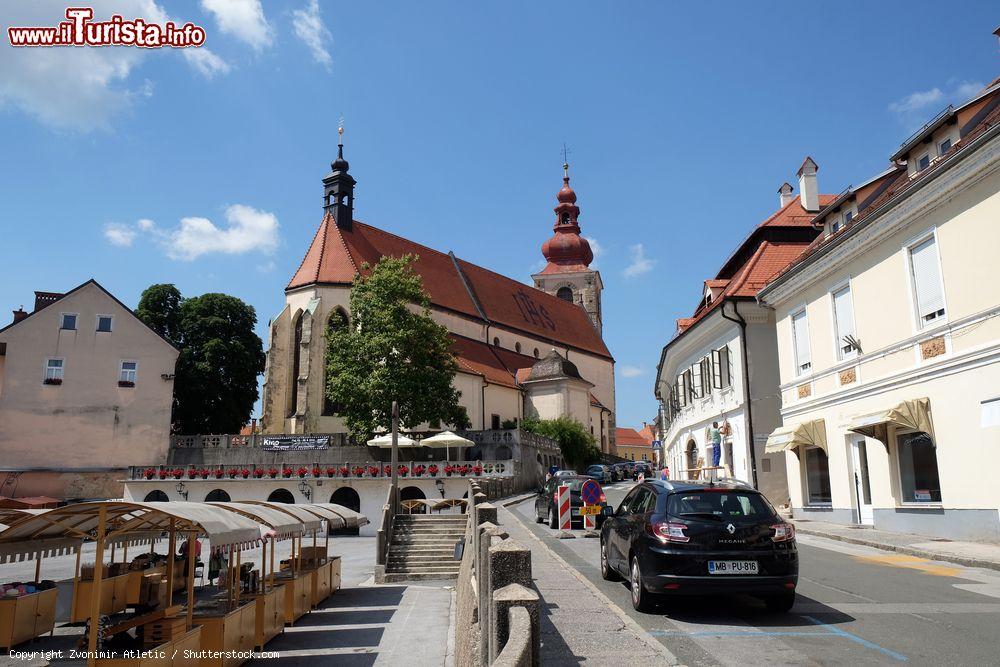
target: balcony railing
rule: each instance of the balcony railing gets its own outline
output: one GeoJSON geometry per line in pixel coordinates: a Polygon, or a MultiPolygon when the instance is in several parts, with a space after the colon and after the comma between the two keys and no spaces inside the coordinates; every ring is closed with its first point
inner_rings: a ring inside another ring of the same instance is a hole
{"type": "MultiPolygon", "coordinates": [[[[382,463],[365,462],[361,463],[273,465],[266,466],[254,465],[237,466],[229,465],[192,465],[132,466],[129,470],[129,480],[168,481],[190,481],[201,480],[230,481],[251,481],[317,479],[366,480],[391,478],[391,467],[382,463]]],[[[516,474],[517,463],[511,460],[498,461],[419,461],[401,462],[396,470],[399,478],[443,479],[453,477],[459,478],[510,477],[516,474]]]]}

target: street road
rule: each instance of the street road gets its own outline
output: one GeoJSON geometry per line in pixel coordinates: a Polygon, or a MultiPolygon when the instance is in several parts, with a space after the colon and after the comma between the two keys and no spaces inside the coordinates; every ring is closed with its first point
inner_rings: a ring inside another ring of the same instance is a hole
{"type": "MultiPolygon", "coordinates": [[[[555,532],[534,521],[533,498],[511,508],[516,516],[549,546],[687,665],[841,665],[845,664],[1000,665],[997,637],[1000,626],[1000,572],[937,562],[811,536],[798,536],[800,575],[796,605],[789,613],[770,613],[755,598],[681,598],[660,603],[655,613],[645,614],[633,611],[626,584],[603,581],[599,569],[599,539],[554,540],[555,532]]],[[[631,485],[629,481],[605,487],[608,502],[616,508],[631,485]]]]}

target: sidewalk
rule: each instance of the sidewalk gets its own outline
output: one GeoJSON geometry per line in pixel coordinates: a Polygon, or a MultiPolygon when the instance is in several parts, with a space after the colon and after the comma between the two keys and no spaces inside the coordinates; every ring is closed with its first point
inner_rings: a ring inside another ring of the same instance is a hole
{"type": "Polygon", "coordinates": [[[620,612],[608,598],[534,535],[505,507],[498,507],[498,516],[500,525],[514,539],[531,550],[532,579],[542,599],[540,663],[544,665],[576,665],[582,663],[597,665],[656,665],[677,664],[677,659],[661,644],[640,628],[631,618],[620,612]]]}
{"type": "Polygon", "coordinates": [[[846,525],[810,520],[802,520],[790,519],[799,534],[812,535],[901,553],[924,558],[954,563],[970,567],[976,567],[1000,570],[1000,544],[981,542],[955,541],[915,534],[899,533],[868,528],[853,528],[846,525]]]}

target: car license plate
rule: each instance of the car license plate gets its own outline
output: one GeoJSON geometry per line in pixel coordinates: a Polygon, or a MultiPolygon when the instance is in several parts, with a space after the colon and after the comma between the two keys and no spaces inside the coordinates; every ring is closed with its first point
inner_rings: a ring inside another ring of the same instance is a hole
{"type": "Polygon", "coordinates": [[[575,507],[571,509],[571,516],[574,517],[579,517],[580,515],[580,509],[575,507]]]}
{"type": "Polygon", "coordinates": [[[754,575],[758,574],[758,561],[708,561],[708,566],[709,574],[714,575],[754,575]]]}

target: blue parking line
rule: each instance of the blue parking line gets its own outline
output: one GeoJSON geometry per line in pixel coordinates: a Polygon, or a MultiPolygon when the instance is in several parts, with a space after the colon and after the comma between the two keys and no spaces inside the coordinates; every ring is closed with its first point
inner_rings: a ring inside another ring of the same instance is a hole
{"type": "Polygon", "coordinates": [[[831,634],[843,637],[863,646],[880,652],[900,662],[909,662],[906,656],[864,639],[858,636],[809,616],[803,616],[801,617],[815,624],[823,627],[829,630],[831,634]]]}

